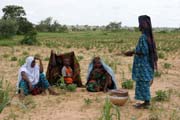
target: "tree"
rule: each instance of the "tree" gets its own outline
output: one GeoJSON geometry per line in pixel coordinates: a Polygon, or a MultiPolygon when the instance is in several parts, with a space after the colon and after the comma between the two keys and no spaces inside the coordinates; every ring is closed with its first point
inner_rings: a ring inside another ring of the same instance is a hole
{"type": "Polygon", "coordinates": [[[33,24],[30,22],[25,18],[22,17],[17,20],[18,28],[17,34],[21,35],[25,35],[26,34],[34,29],[33,24]]]}
{"type": "Polygon", "coordinates": [[[111,22],[106,26],[106,30],[116,31],[121,29],[121,24],[123,23],[119,22],[111,22]]]}
{"type": "Polygon", "coordinates": [[[4,14],[3,17],[3,19],[12,19],[17,20],[17,19],[22,17],[26,15],[25,10],[24,11],[23,7],[15,5],[8,5],[6,6],[2,9],[2,10],[4,14]]]}
{"type": "Polygon", "coordinates": [[[16,21],[8,19],[9,20],[1,19],[0,22],[0,39],[5,38],[10,38],[14,36],[14,34],[15,36],[18,29],[18,27],[16,21]]]}

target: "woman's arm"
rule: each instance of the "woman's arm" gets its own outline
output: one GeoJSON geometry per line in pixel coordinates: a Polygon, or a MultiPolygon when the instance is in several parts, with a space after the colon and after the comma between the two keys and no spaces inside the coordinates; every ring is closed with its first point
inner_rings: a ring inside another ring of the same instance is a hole
{"type": "Polygon", "coordinates": [[[27,76],[25,72],[23,70],[21,73],[22,79],[26,81],[28,83],[30,91],[32,90],[32,85],[27,76]]]}
{"type": "Polygon", "coordinates": [[[40,69],[40,73],[43,73],[44,71],[42,61],[40,58],[36,57],[35,56],[35,60],[39,60],[40,69]]]}

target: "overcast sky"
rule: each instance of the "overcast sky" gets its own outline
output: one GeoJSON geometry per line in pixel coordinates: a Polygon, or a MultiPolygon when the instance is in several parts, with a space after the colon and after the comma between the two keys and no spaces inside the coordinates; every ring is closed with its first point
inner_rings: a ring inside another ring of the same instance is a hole
{"type": "MultiPolygon", "coordinates": [[[[138,26],[138,22],[137,19],[139,15],[146,14],[150,16],[152,20],[153,27],[180,27],[180,0],[148,0],[150,1],[144,0],[0,0],[0,9],[7,5],[18,5],[23,6],[27,14],[27,18],[33,23],[37,23],[41,20],[46,18],[50,16],[59,21],[61,24],[74,25],[78,24],[83,25],[87,24],[90,25],[106,25],[110,22],[113,21],[117,22],[121,21],[123,26],[138,26]]],[[[0,11],[0,17],[4,14],[0,11]]]]}

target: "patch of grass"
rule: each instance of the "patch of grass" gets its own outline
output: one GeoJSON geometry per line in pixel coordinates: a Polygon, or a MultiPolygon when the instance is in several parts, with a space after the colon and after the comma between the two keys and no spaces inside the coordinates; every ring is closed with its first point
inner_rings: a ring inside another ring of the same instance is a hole
{"type": "Polygon", "coordinates": [[[170,69],[172,65],[169,63],[164,63],[164,68],[166,69],[170,69]]]}
{"type": "Polygon", "coordinates": [[[24,52],[22,53],[24,56],[28,56],[30,54],[26,51],[22,51],[24,52]]]}
{"type": "Polygon", "coordinates": [[[158,58],[163,59],[165,58],[165,56],[164,52],[159,52],[158,54],[158,58]]]}
{"type": "Polygon", "coordinates": [[[158,101],[166,101],[170,100],[171,91],[167,91],[159,90],[157,91],[156,92],[156,96],[151,100],[158,101]]]}
{"type": "Polygon", "coordinates": [[[13,61],[17,61],[17,57],[13,56],[13,58],[12,56],[10,60],[13,61]]]}
{"type": "Polygon", "coordinates": [[[2,56],[3,58],[7,58],[11,55],[7,54],[3,54],[2,56]]]}
{"type": "Polygon", "coordinates": [[[154,76],[155,77],[161,77],[161,72],[159,71],[155,71],[154,76]]]}
{"type": "Polygon", "coordinates": [[[129,79],[130,80],[126,80],[122,82],[122,88],[127,89],[133,89],[134,85],[134,84],[133,80],[129,79]]]}
{"type": "Polygon", "coordinates": [[[78,61],[80,61],[84,59],[85,58],[81,55],[80,55],[78,56],[77,57],[78,61]]]}
{"type": "Polygon", "coordinates": [[[9,96],[10,89],[10,85],[8,81],[4,81],[2,78],[0,81],[0,114],[6,106],[10,103],[10,94],[9,96]]]}
{"type": "Polygon", "coordinates": [[[18,65],[21,66],[25,63],[26,57],[25,55],[25,57],[18,59],[18,65]]]}
{"type": "Polygon", "coordinates": [[[109,99],[108,96],[105,100],[105,105],[104,103],[102,114],[100,118],[98,119],[101,120],[120,120],[120,111],[118,106],[117,108],[117,106],[112,104],[109,99]]]}
{"type": "Polygon", "coordinates": [[[49,57],[45,57],[44,60],[45,61],[49,61],[50,58],[49,57]]]}
{"type": "Polygon", "coordinates": [[[64,89],[63,90],[72,92],[76,91],[77,87],[77,85],[76,84],[72,84],[66,85],[64,81],[64,79],[65,78],[61,77],[56,84],[56,86],[60,88],[60,89],[64,89]]]}
{"type": "Polygon", "coordinates": [[[92,100],[88,98],[84,98],[84,102],[86,105],[90,105],[92,102],[92,100]]]}
{"type": "Polygon", "coordinates": [[[70,84],[66,86],[67,91],[73,92],[76,91],[77,85],[75,84],[70,84]]]}

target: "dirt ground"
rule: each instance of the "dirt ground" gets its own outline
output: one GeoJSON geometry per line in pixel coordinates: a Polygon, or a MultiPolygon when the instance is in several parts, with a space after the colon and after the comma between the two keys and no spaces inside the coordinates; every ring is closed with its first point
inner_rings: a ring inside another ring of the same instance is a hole
{"type": "MultiPolygon", "coordinates": [[[[16,94],[10,105],[7,106],[0,115],[0,120],[16,119],[17,120],[96,120],[100,117],[102,112],[103,106],[107,93],[100,92],[98,93],[91,93],[87,92],[84,88],[78,88],[76,92],[65,92],[55,89],[61,93],[59,96],[53,96],[48,94],[44,95],[32,96],[27,96],[23,102],[27,106],[20,105],[21,102],[16,94]],[[93,102],[87,105],[84,99],[89,99],[93,102]]],[[[179,94],[180,88],[180,56],[179,52],[167,55],[165,59],[160,59],[158,63],[159,69],[162,73],[161,77],[155,78],[153,84],[151,88],[152,97],[155,96],[155,91],[160,90],[166,90],[171,89],[175,91],[171,98],[169,102],[159,103],[159,106],[163,106],[163,110],[162,120],[170,120],[170,117],[173,113],[173,111],[177,111],[176,116],[179,116],[180,112],[180,92],[179,94]],[[169,69],[164,69],[163,67],[164,63],[170,63],[172,67],[169,69]]],[[[0,47],[0,77],[10,82],[12,87],[16,87],[18,69],[19,69],[18,61],[12,61],[10,60],[12,56],[16,56],[19,59],[26,55],[24,54],[33,55],[38,54],[41,56],[45,70],[47,69],[48,61],[44,60],[46,58],[50,56],[51,48],[41,47],[17,46],[19,47],[0,47]]],[[[131,77],[131,73],[128,67],[132,65],[133,58],[115,55],[115,53],[109,53],[108,50],[100,51],[95,49],[89,50],[81,49],[77,49],[69,48],[71,49],[57,48],[52,48],[54,50],[60,53],[71,51],[75,51],[76,56],[83,56],[83,60],[80,60],[81,72],[81,77],[84,85],[86,82],[86,78],[88,65],[93,57],[98,55],[101,57],[111,61],[115,60],[119,62],[117,66],[116,73],[116,80],[117,78],[119,88],[121,88],[122,76],[122,72],[124,72],[125,78],[130,79],[131,77]]],[[[120,107],[121,117],[122,120],[148,120],[149,116],[152,112],[149,110],[138,110],[132,107],[137,102],[134,98],[134,89],[129,91],[130,99],[125,105],[120,107]]],[[[14,94],[14,92],[11,93],[14,94]]]]}

